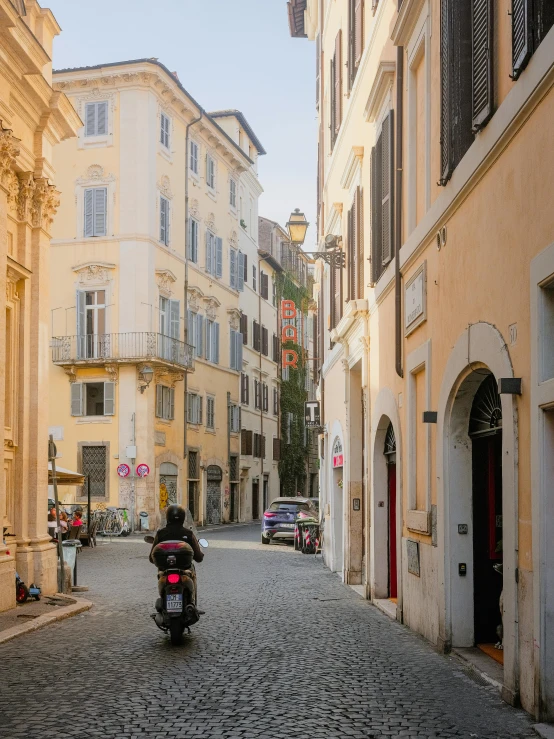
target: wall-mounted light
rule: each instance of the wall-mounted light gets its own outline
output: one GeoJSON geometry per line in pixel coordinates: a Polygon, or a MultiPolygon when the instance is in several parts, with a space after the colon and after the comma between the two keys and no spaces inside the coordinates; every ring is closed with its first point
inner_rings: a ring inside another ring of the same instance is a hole
{"type": "Polygon", "coordinates": [[[140,383],[139,388],[142,395],[145,389],[149,386],[152,381],[154,375],[154,371],[150,366],[146,365],[139,372],[139,377],[140,383]]]}

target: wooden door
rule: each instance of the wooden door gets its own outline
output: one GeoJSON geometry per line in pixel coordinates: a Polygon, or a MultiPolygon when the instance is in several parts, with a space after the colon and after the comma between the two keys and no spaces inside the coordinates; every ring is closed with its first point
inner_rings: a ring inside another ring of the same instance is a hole
{"type": "Polygon", "coordinates": [[[389,598],[397,598],[397,527],[396,504],[396,464],[388,464],[388,508],[389,530],[388,534],[389,546],[389,598]]]}

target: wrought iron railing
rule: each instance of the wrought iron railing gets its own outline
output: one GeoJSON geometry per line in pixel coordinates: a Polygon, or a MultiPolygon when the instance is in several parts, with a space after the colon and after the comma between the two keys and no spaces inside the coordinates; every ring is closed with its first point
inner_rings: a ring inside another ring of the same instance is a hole
{"type": "Polygon", "coordinates": [[[193,369],[193,347],[179,340],[162,334],[151,332],[129,332],[114,334],[96,334],[75,336],[53,337],[51,345],[53,362],[57,364],[64,364],[82,362],[131,361],[162,361],[189,369],[193,369]]]}

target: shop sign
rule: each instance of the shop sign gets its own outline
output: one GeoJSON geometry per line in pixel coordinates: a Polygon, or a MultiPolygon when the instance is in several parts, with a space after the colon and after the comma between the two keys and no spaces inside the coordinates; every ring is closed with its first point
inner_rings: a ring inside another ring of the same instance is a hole
{"type": "Polygon", "coordinates": [[[130,469],[129,465],[125,464],[119,464],[117,468],[117,473],[120,478],[124,478],[128,476],[130,473],[130,469]]]}
{"type": "Polygon", "coordinates": [[[318,427],[321,425],[320,412],[320,405],[319,401],[306,401],[305,404],[305,425],[309,428],[318,427]]]}
{"type": "Polygon", "coordinates": [[[209,465],[207,468],[207,482],[220,482],[223,476],[221,467],[214,465],[209,465]]]}
{"type": "Polygon", "coordinates": [[[338,437],[335,440],[333,447],[333,468],[339,468],[343,467],[344,463],[344,459],[342,443],[338,437]]]}
{"type": "Polygon", "coordinates": [[[143,463],[136,466],[136,473],[138,477],[143,478],[149,475],[150,473],[150,469],[148,465],[143,463]]]}
{"type": "Polygon", "coordinates": [[[405,333],[408,335],[427,319],[427,264],[426,260],[406,284],[405,291],[405,333]]]}
{"type": "MultiPolygon", "coordinates": [[[[297,310],[294,301],[290,300],[281,300],[281,319],[284,321],[294,320],[297,316],[297,310]]],[[[298,355],[296,351],[291,349],[282,348],[282,368],[291,367],[296,370],[298,363],[298,355]]],[[[293,325],[285,324],[282,329],[281,336],[281,341],[282,345],[291,342],[298,344],[297,328],[293,325]]]]}

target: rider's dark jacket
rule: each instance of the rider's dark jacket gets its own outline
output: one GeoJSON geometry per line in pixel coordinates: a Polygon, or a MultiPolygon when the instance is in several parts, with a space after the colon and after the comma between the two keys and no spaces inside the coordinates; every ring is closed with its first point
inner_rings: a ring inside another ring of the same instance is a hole
{"type": "MultiPolygon", "coordinates": [[[[179,523],[171,523],[157,531],[152,548],[153,549],[158,544],[165,541],[175,541],[179,540],[184,541],[192,547],[194,554],[193,558],[195,562],[203,562],[204,554],[197,539],[192,530],[185,527],[179,523]]],[[[152,552],[150,555],[150,561],[152,561],[152,552]]]]}

